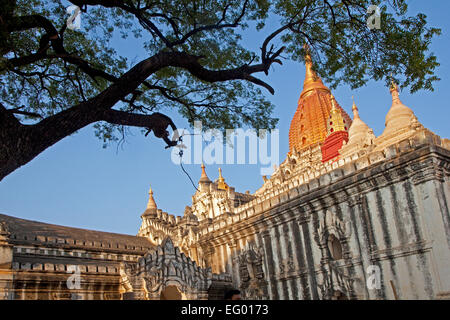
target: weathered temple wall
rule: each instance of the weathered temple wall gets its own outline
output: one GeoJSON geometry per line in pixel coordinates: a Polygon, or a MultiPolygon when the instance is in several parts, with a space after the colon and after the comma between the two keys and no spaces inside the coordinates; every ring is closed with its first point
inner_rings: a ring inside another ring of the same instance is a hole
{"type": "MultiPolygon", "coordinates": [[[[429,142],[430,136],[422,135],[392,145],[381,152],[358,154],[322,168],[309,170],[300,163],[288,163],[291,173],[283,177],[274,175],[256,197],[249,197],[245,203],[236,207],[226,207],[227,191],[218,190],[211,184],[208,197],[219,197],[222,204],[214,218],[197,219],[196,212],[187,207],[184,217],[175,218],[154,207],[143,219],[139,237],[93,232],[88,240],[79,230],[74,233],[78,238],[24,234],[19,226],[11,233],[0,223],[0,299],[157,299],[165,297],[165,287],[175,286],[185,298],[203,299],[220,297],[222,290],[231,286],[241,289],[245,299],[450,299],[450,193],[449,186],[450,150],[429,142]],[[66,284],[74,265],[80,269],[80,289],[69,289],[66,284]],[[194,277],[203,283],[201,288],[195,285],[194,277]]],[[[67,227],[52,226],[53,233],[69,232],[67,227]]],[[[16,218],[3,216],[12,227],[16,218]]],[[[206,211],[209,207],[195,206],[206,211]]],[[[23,226],[33,226],[30,221],[23,226]]]]}
{"type": "Polygon", "coordinates": [[[409,145],[397,144],[390,159],[369,165],[369,161],[360,159],[296,187],[287,190],[247,208],[236,216],[224,217],[222,221],[201,225],[199,243],[209,255],[206,260],[214,272],[230,272],[236,288],[245,285],[251,262],[239,262],[238,256],[247,250],[248,243],[262,250],[264,277],[267,281],[266,294],[268,299],[313,299],[336,298],[336,290],[349,299],[427,299],[448,298],[450,290],[450,273],[449,202],[449,169],[450,152],[437,146],[409,145]],[[366,284],[371,274],[367,271],[370,265],[380,267],[380,289],[370,289],[366,284]],[[327,242],[331,234],[335,235],[341,247],[342,257],[336,260],[332,257],[327,242]],[[243,273],[246,279],[241,279],[243,273]]]}

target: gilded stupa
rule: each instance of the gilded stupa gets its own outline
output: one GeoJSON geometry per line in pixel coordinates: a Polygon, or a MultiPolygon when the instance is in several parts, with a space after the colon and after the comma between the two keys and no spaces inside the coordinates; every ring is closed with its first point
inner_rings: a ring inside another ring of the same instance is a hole
{"type": "Polygon", "coordinates": [[[218,185],[218,189],[224,190],[228,190],[229,188],[228,184],[226,183],[224,177],[223,179],[221,168],[219,168],[219,172],[218,185]]]}
{"type": "MultiPolygon", "coordinates": [[[[325,86],[320,78],[312,68],[312,58],[306,45],[307,52],[305,60],[306,73],[302,91],[298,102],[298,106],[291,123],[289,134],[289,148],[290,152],[302,150],[316,144],[322,144],[325,140],[327,136],[328,122],[330,116],[330,112],[332,108],[332,95],[330,89],[325,86]]],[[[350,117],[336,101],[336,108],[340,111],[345,125],[348,129],[352,122],[350,117]]]]}

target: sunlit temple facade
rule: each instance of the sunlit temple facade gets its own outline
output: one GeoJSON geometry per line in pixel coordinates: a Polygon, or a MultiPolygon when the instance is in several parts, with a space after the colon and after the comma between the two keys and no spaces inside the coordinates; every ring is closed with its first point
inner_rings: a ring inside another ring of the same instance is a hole
{"type": "Polygon", "coordinates": [[[311,59],[307,56],[305,81],[289,131],[289,151],[285,160],[254,194],[237,192],[220,173],[216,181],[210,179],[203,164],[197,190],[182,216],[174,216],[163,211],[156,205],[157,193],[150,189],[148,201],[137,236],[108,233],[53,225],[0,215],[0,299],[221,299],[227,288],[239,288],[245,299],[450,299],[450,187],[450,141],[440,137],[424,127],[409,108],[401,102],[396,84],[391,84],[392,105],[387,115],[383,132],[378,138],[360,116],[356,104],[352,106],[353,118],[348,115],[312,68],[311,59]]]}

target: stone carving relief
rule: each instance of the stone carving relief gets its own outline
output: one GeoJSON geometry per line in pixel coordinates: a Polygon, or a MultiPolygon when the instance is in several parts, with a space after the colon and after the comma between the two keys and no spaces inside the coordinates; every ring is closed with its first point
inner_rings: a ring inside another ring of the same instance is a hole
{"type": "Polygon", "coordinates": [[[322,299],[349,299],[354,296],[353,283],[356,280],[348,276],[348,267],[342,263],[351,258],[351,254],[348,242],[351,236],[352,232],[350,221],[342,220],[338,217],[336,213],[328,210],[319,224],[316,238],[322,253],[321,265],[322,273],[318,283],[322,299]]]}
{"type": "Polygon", "coordinates": [[[205,204],[202,200],[198,200],[195,204],[194,207],[198,217],[201,218],[198,220],[203,220],[209,217],[209,204],[205,204]]]}
{"type": "Polygon", "coordinates": [[[350,221],[341,221],[337,215],[337,214],[331,211],[326,211],[324,219],[321,220],[317,231],[319,236],[320,243],[324,243],[329,239],[327,239],[330,234],[333,234],[337,239],[342,240],[348,239],[351,235],[351,225],[350,221]]]}
{"type": "Polygon", "coordinates": [[[268,298],[267,291],[267,281],[266,283],[263,267],[263,262],[264,252],[262,248],[257,248],[254,244],[250,244],[242,251],[241,251],[237,258],[240,281],[242,281],[240,285],[244,299],[260,300],[268,298]]]}
{"type": "Polygon", "coordinates": [[[221,214],[232,211],[231,210],[231,207],[229,201],[230,200],[226,197],[220,197],[217,201],[217,206],[218,204],[220,214],[221,214]]]}
{"type": "Polygon", "coordinates": [[[207,292],[212,283],[213,275],[210,268],[201,268],[196,263],[175,247],[171,239],[166,237],[160,246],[150,251],[135,264],[126,263],[122,264],[120,269],[122,290],[126,292],[134,292],[134,299],[159,299],[163,290],[169,286],[176,286],[179,291],[183,293],[186,298],[191,299],[199,299],[207,297],[207,292]]]}
{"type": "Polygon", "coordinates": [[[282,276],[286,276],[289,274],[293,272],[296,272],[297,270],[295,266],[293,258],[291,254],[288,258],[284,259],[280,262],[279,269],[279,276],[284,277],[282,276]]]}
{"type": "Polygon", "coordinates": [[[330,262],[324,265],[324,270],[321,277],[319,277],[319,286],[321,297],[321,299],[327,300],[338,299],[351,299],[353,296],[353,285],[354,279],[344,274],[343,270],[338,267],[335,262],[330,262]]]}

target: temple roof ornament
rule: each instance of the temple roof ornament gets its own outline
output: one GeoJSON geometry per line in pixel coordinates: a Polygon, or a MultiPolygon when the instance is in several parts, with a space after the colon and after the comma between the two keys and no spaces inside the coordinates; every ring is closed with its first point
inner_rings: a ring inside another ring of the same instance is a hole
{"type": "Polygon", "coordinates": [[[390,109],[385,118],[385,128],[382,134],[376,138],[375,143],[376,144],[375,151],[379,151],[382,150],[389,145],[394,144],[414,134],[418,129],[424,129],[411,109],[402,103],[399,97],[399,90],[397,84],[393,81],[391,81],[390,90],[392,97],[392,104],[390,109]]]}
{"type": "MultiPolygon", "coordinates": [[[[307,45],[306,48],[305,64],[306,72],[302,91],[298,102],[298,106],[291,123],[289,134],[289,149],[291,153],[295,150],[298,151],[308,148],[314,145],[323,143],[327,136],[328,122],[332,106],[331,91],[323,83],[321,79],[312,68],[312,60],[307,45]]],[[[335,100],[336,107],[340,112],[348,128],[351,123],[351,118],[335,100]]]]}
{"type": "Polygon", "coordinates": [[[157,206],[153,196],[153,191],[151,187],[150,186],[149,193],[149,199],[147,205],[147,207],[143,215],[154,214],[157,212],[157,206]]]}
{"type": "Polygon", "coordinates": [[[201,167],[202,171],[201,176],[199,182],[202,183],[210,183],[211,181],[208,177],[205,171],[205,166],[202,162],[201,167]]]}
{"type": "Polygon", "coordinates": [[[331,101],[332,107],[330,111],[330,115],[329,120],[327,124],[327,136],[335,132],[342,131],[347,131],[348,129],[347,124],[345,120],[342,116],[341,112],[336,106],[335,99],[333,95],[331,95],[331,101]]]}
{"type": "Polygon", "coordinates": [[[222,175],[222,171],[220,167],[219,169],[219,173],[218,184],[217,188],[223,190],[228,190],[229,188],[229,187],[225,181],[225,180],[222,175]]]}
{"type": "Polygon", "coordinates": [[[375,138],[373,131],[366,123],[361,120],[358,109],[352,96],[353,102],[352,109],[354,117],[353,116],[353,121],[348,131],[349,133],[349,139],[346,145],[341,148],[340,152],[342,156],[346,156],[359,151],[364,148],[368,146],[372,145],[375,138]]]}
{"type": "Polygon", "coordinates": [[[417,120],[417,119],[412,110],[408,107],[404,105],[401,101],[399,97],[399,92],[397,84],[392,80],[390,88],[390,92],[392,96],[392,104],[390,109],[386,116],[385,127],[382,135],[386,135],[404,127],[408,127],[414,119],[417,120]]]}
{"type": "Polygon", "coordinates": [[[321,147],[322,155],[322,162],[326,162],[333,159],[337,160],[340,154],[339,151],[344,143],[348,142],[348,125],[342,116],[341,112],[336,106],[335,98],[331,94],[331,102],[332,106],[330,111],[330,115],[327,124],[327,136],[324,142],[321,147]]]}
{"type": "Polygon", "coordinates": [[[304,47],[306,51],[305,60],[305,70],[306,68],[305,78],[303,86],[303,90],[300,97],[306,96],[310,92],[314,90],[322,90],[326,92],[330,93],[330,89],[325,86],[320,78],[313,69],[313,65],[309,47],[306,43],[304,47]]]}

